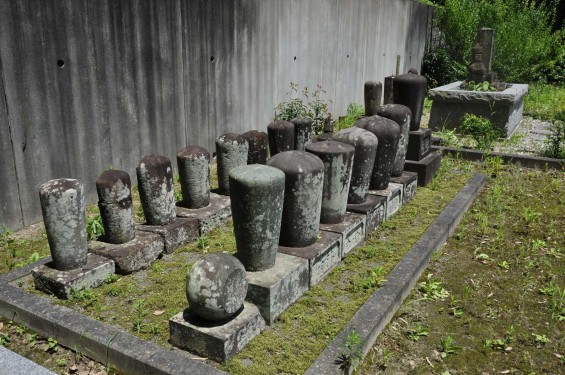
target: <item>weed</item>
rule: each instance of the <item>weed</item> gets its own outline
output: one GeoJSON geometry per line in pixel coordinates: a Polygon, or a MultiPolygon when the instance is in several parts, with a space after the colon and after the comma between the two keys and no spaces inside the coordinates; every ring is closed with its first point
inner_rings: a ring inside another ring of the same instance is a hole
{"type": "Polygon", "coordinates": [[[431,279],[432,274],[428,274],[426,281],[419,283],[419,290],[424,293],[423,300],[434,301],[443,300],[449,297],[449,292],[443,288],[441,281],[431,279]]]}
{"type": "Polygon", "coordinates": [[[368,275],[364,277],[360,280],[353,281],[353,287],[358,290],[359,289],[373,289],[379,286],[387,280],[384,277],[385,270],[381,267],[377,267],[372,270],[367,271],[368,275]]]}
{"type": "Polygon", "coordinates": [[[97,301],[97,297],[93,290],[89,288],[85,288],[78,290],[71,288],[69,296],[69,301],[82,303],[85,307],[90,306],[96,301],[97,301]]]}
{"type": "Polygon", "coordinates": [[[25,335],[26,331],[26,327],[24,325],[20,324],[16,327],[16,333],[20,336],[21,336],[25,335]]]}
{"type": "Polygon", "coordinates": [[[428,336],[429,332],[427,328],[419,322],[414,326],[409,328],[408,328],[406,332],[407,337],[412,341],[418,341],[420,337],[427,336],[428,336]]]}
{"type": "Polygon", "coordinates": [[[4,333],[0,332],[0,346],[6,346],[6,344],[10,342],[10,340],[9,335],[4,333]]]}
{"type": "Polygon", "coordinates": [[[36,333],[28,333],[26,340],[29,346],[31,347],[35,346],[38,336],[38,334],[36,333]]]}
{"type": "Polygon", "coordinates": [[[565,159],[565,120],[561,121],[557,120],[552,122],[549,130],[551,132],[546,139],[544,143],[544,156],[548,157],[553,158],[565,159]]]}
{"type": "Polygon", "coordinates": [[[342,352],[339,356],[335,364],[339,364],[341,369],[345,372],[356,367],[359,362],[362,358],[362,342],[361,338],[358,333],[353,329],[346,338],[345,344],[342,352]]]}
{"type": "Polygon", "coordinates": [[[549,296],[551,298],[550,305],[552,313],[552,319],[559,321],[565,321],[565,288],[561,289],[555,282],[553,279],[547,284],[538,290],[541,294],[549,296]]]}
{"type": "Polygon", "coordinates": [[[506,348],[506,344],[505,340],[501,339],[486,339],[485,342],[485,347],[487,347],[493,350],[503,350],[506,348]]]}
{"type": "Polygon", "coordinates": [[[201,235],[203,236],[198,237],[197,242],[198,247],[203,250],[204,250],[208,247],[209,239],[206,235],[201,235]]]}
{"type": "Polygon", "coordinates": [[[504,270],[509,270],[510,266],[508,262],[505,260],[499,263],[498,264],[499,267],[504,270]]]}
{"type": "Polygon", "coordinates": [[[473,288],[467,284],[463,286],[463,298],[466,299],[467,299],[472,296],[473,290],[473,288]]]}
{"type": "Polygon", "coordinates": [[[62,367],[66,366],[66,360],[63,358],[57,358],[55,361],[56,365],[60,367],[62,367]]]}
{"type": "Polygon", "coordinates": [[[440,339],[441,349],[440,354],[442,358],[444,358],[449,354],[453,354],[457,352],[457,351],[461,349],[461,347],[455,345],[455,342],[451,336],[452,335],[449,335],[445,338],[440,339]]]}
{"type": "Polygon", "coordinates": [[[109,274],[105,280],[106,285],[107,284],[111,284],[119,280],[120,277],[116,274],[109,274]]]}
{"type": "Polygon", "coordinates": [[[488,92],[491,91],[499,91],[487,81],[479,82],[469,81],[462,84],[461,88],[468,91],[488,92]]]}
{"type": "Polygon", "coordinates": [[[441,145],[447,147],[458,147],[460,146],[459,139],[456,134],[456,129],[447,129],[444,125],[441,129],[434,131],[434,135],[440,138],[441,142],[441,145]]]}
{"type": "Polygon", "coordinates": [[[56,339],[49,337],[47,343],[47,347],[45,351],[50,353],[54,353],[58,351],[58,342],[56,339]]]}
{"type": "Polygon", "coordinates": [[[449,310],[449,314],[450,314],[457,318],[461,317],[464,313],[461,307],[458,305],[459,301],[455,299],[455,298],[451,296],[450,298],[451,298],[449,310]]]}
{"type": "Polygon", "coordinates": [[[494,128],[490,121],[484,117],[471,114],[465,114],[460,127],[462,134],[471,136],[474,139],[479,149],[489,149],[494,142],[500,137],[500,131],[494,128]]]}
{"type": "Polygon", "coordinates": [[[96,215],[95,217],[87,219],[86,227],[88,240],[95,240],[99,237],[103,235],[104,235],[104,228],[102,223],[102,219],[100,215],[96,215]]]}
{"type": "Polygon", "coordinates": [[[334,133],[340,130],[348,128],[352,126],[359,118],[365,114],[365,110],[363,106],[359,104],[353,102],[348,105],[346,114],[344,117],[340,117],[336,122],[335,120],[333,128],[334,133]]]}
{"type": "Polygon", "coordinates": [[[529,207],[524,207],[523,210],[522,216],[527,225],[529,225],[535,222],[542,215],[541,213],[536,211],[532,208],[528,206],[529,207]]]}
{"type": "Polygon", "coordinates": [[[532,334],[532,335],[534,339],[534,343],[537,345],[543,345],[549,342],[549,338],[545,335],[540,335],[533,333],[532,334]]]}

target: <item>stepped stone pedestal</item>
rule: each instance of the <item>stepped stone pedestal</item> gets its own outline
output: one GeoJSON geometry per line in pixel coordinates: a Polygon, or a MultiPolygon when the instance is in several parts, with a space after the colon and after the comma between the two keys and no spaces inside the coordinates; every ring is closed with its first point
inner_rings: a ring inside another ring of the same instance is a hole
{"type": "Polygon", "coordinates": [[[358,204],[347,204],[347,211],[359,214],[366,215],[366,231],[367,233],[375,229],[385,220],[386,214],[386,204],[387,200],[386,197],[368,194],[365,202],[358,204]]]}
{"type": "Polygon", "coordinates": [[[206,207],[195,209],[190,209],[182,206],[181,202],[177,203],[176,212],[178,218],[192,218],[198,220],[198,231],[200,236],[204,235],[217,228],[225,224],[231,216],[230,198],[228,196],[224,196],[210,192],[210,204],[206,207]]]}
{"type": "Polygon", "coordinates": [[[432,180],[434,175],[440,167],[441,159],[441,155],[436,153],[431,153],[419,161],[407,160],[405,164],[405,171],[414,172],[418,174],[418,186],[427,186],[432,180]]]}
{"type": "Polygon", "coordinates": [[[171,223],[164,225],[146,225],[148,224],[139,225],[137,229],[143,232],[148,232],[160,235],[164,242],[164,253],[169,254],[173,252],[176,249],[185,244],[198,238],[199,234],[199,221],[195,218],[178,218],[171,223]]]}
{"type": "Polygon", "coordinates": [[[403,205],[409,202],[414,197],[416,193],[418,174],[414,172],[403,171],[402,175],[398,177],[392,177],[390,181],[393,183],[401,184],[403,186],[402,203],[403,205]]]}
{"type": "Polygon", "coordinates": [[[342,243],[342,252],[341,257],[342,259],[357,246],[363,242],[366,236],[367,217],[365,215],[347,212],[343,221],[337,224],[320,224],[320,230],[340,234],[342,243]]]}
{"type": "Polygon", "coordinates": [[[403,202],[403,185],[391,182],[389,182],[388,187],[382,190],[370,190],[369,193],[375,195],[383,197],[386,199],[386,209],[385,220],[388,220],[399,211],[402,206],[403,202]]]}

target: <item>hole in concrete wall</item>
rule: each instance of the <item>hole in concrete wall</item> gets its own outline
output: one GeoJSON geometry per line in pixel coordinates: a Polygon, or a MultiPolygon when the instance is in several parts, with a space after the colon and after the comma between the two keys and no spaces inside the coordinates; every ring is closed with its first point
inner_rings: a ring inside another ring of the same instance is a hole
{"type": "Polygon", "coordinates": [[[351,55],[347,54],[347,58],[351,57],[349,56],[351,55]]]}
{"type": "Polygon", "coordinates": [[[57,66],[60,68],[63,68],[65,64],[65,61],[61,59],[60,58],[57,62],[57,66]]]}
{"type": "Polygon", "coordinates": [[[214,62],[215,61],[215,57],[213,56],[211,56],[210,59],[211,62],[214,62]]]}
{"type": "Polygon", "coordinates": [[[297,57],[295,55],[293,59],[295,62],[297,59],[297,57]]]}

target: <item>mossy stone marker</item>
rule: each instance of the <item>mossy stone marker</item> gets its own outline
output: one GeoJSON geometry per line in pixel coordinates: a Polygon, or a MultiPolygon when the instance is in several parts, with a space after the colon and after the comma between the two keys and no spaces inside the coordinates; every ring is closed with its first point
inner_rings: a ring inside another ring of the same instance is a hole
{"type": "Polygon", "coordinates": [[[377,108],[381,105],[382,89],[382,84],[377,81],[367,81],[364,85],[364,91],[365,113],[366,116],[372,116],[377,114],[377,108]]]}
{"type": "Polygon", "coordinates": [[[219,190],[220,194],[229,195],[230,191],[229,186],[229,172],[234,168],[240,166],[247,165],[247,161],[249,146],[245,139],[239,135],[232,133],[227,133],[217,138],[216,143],[218,180],[219,190]]]}
{"type": "Polygon", "coordinates": [[[416,71],[411,69],[409,73],[394,77],[393,92],[394,103],[404,105],[410,108],[411,112],[410,131],[416,131],[420,129],[420,125],[427,88],[427,79],[420,75],[418,75],[416,71]]]}
{"type": "Polygon", "coordinates": [[[179,151],[177,155],[177,163],[182,194],[182,200],[181,205],[186,208],[195,209],[206,207],[210,204],[210,156],[208,150],[202,147],[196,146],[189,146],[179,151]]]}
{"type": "Polygon", "coordinates": [[[241,137],[247,141],[249,149],[248,150],[247,164],[266,164],[268,155],[268,137],[267,133],[256,130],[252,130],[242,134],[241,137]]]}
{"type": "Polygon", "coordinates": [[[401,176],[404,169],[408,145],[411,116],[411,109],[401,104],[387,104],[377,108],[377,113],[378,115],[392,120],[400,126],[400,133],[396,157],[391,172],[391,177],[397,177],[401,176]]]}
{"type": "Polygon", "coordinates": [[[173,183],[172,167],[171,162],[167,157],[159,155],[149,155],[144,157],[140,160],[136,169],[137,174],[140,198],[146,221],[150,225],[166,225],[175,221],[176,217],[176,213],[173,183]]]}
{"type": "Polygon", "coordinates": [[[294,149],[300,151],[304,151],[306,146],[311,143],[311,139],[312,127],[313,122],[310,118],[299,117],[291,120],[291,122],[294,126],[294,149]]]}
{"type": "Polygon", "coordinates": [[[269,142],[270,155],[271,157],[277,154],[282,152],[294,150],[294,135],[295,127],[293,123],[286,121],[278,120],[271,123],[267,126],[269,142]]]}
{"type": "Polygon", "coordinates": [[[135,229],[132,208],[131,183],[130,177],[127,172],[118,170],[107,170],[100,175],[96,182],[96,186],[99,200],[98,205],[105,232],[104,236],[104,240],[109,243],[118,244],[123,244],[135,238],[135,229]]]}

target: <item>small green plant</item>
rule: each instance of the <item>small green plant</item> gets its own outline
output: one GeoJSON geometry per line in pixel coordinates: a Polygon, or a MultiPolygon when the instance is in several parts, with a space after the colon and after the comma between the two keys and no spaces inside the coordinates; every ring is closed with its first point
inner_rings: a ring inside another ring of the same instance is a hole
{"type": "Polygon", "coordinates": [[[443,300],[449,297],[449,292],[445,289],[443,287],[441,282],[437,280],[432,280],[432,274],[428,274],[426,281],[419,283],[419,289],[424,295],[423,299],[429,301],[434,301],[443,300]]]}
{"type": "Polygon", "coordinates": [[[534,223],[542,215],[541,213],[536,211],[532,208],[528,206],[523,208],[523,212],[522,216],[527,225],[534,223]]]}
{"type": "Polygon", "coordinates": [[[116,274],[109,274],[105,280],[106,285],[107,284],[111,284],[119,280],[120,277],[116,274]]]}
{"type": "Polygon", "coordinates": [[[204,250],[208,247],[209,239],[206,235],[201,235],[203,236],[198,237],[197,242],[198,247],[203,250],[204,250]]]}
{"type": "Polygon", "coordinates": [[[552,312],[552,319],[559,321],[565,321],[565,288],[561,289],[557,283],[552,279],[546,285],[539,289],[539,292],[542,294],[550,297],[550,305],[552,312]]]}
{"type": "Polygon", "coordinates": [[[447,129],[444,125],[442,128],[434,131],[434,135],[440,138],[441,142],[441,145],[447,147],[459,147],[460,145],[459,139],[457,135],[456,134],[456,129],[447,129]]]}
{"type": "Polygon", "coordinates": [[[453,354],[457,352],[457,351],[461,349],[460,347],[455,345],[455,342],[451,336],[452,335],[449,335],[445,338],[440,339],[441,348],[440,355],[443,359],[444,358],[449,354],[453,354]]]}
{"type": "Polygon", "coordinates": [[[415,324],[417,325],[411,327],[407,329],[406,333],[408,338],[412,341],[418,341],[420,337],[427,336],[428,336],[429,332],[427,328],[419,322],[415,324]]]}
{"type": "Polygon", "coordinates": [[[469,81],[462,84],[461,88],[468,91],[488,92],[491,91],[498,91],[496,88],[487,81],[479,82],[469,81]]]}
{"type": "Polygon", "coordinates": [[[60,367],[62,367],[66,366],[66,360],[63,358],[57,358],[55,361],[56,365],[60,367]]]}
{"type": "Polygon", "coordinates": [[[133,325],[135,330],[138,334],[143,331],[146,325],[144,321],[144,319],[148,313],[145,307],[145,299],[139,299],[133,304],[133,308],[136,314],[133,325]]]}
{"type": "Polygon", "coordinates": [[[384,269],[381,267],[377,267],[367,272],[367,276],[363,277],[361,280],[353,282],[356,289],[371,289],[375,288],[379,286],[387,280],[384,277],[384,269]]]}
{"type": "Polygon", "coordinates": [[[26,327],[24,325],[20,324],[16,327],[16,332],[18,336],[22,336],[25,335],[26,331],[26,327]]]}
{"type": "Polygon", "coordinates": [[[510,266],[508,262],[505,260],[503,261],[498,263],[498,265],[501,269],[505,270],[509,270],[510,266]]]}
{"type": "Polygon", "coordinates": [[[351,127],[359,118],[365,114],[365,110],[363,106],[359,104],[353,102],[348,105],[346,114],[344,117],[340,117],[336,122],[335,120],[333,128],[334,133],[340,130],[351,127]]]}
{"type": "Polygon", "coordinates": [[[553,121],[549,129],[551,132],[546,139],[544,143],[544,156],[548,157],[553,158],[565,159],[565,121],[555,120],[557,121],[553,121]]]}
{"type": "Polygon", "coordinates": [[[28,333],[26,340],[29,346],[31,347],[35,346],[38,336],[38,334],[36,333],[28,333]]]}
{"type": "Polygon", "coordinates": [[[550,341],[549,338],[545,335],[540,335],[533,333],[532,332],[532,336],[534,337],[534,343],[537,345],[543,345],[549,342],[550,341]]]}
{"type": "Polygon", "coordinates": [[[82,303],[85,307],[90,306],[97,300],[97,297],[93,291],[93,290],[89,288],[85,288],[78,290],[71,288],[69,296],[69,301],[82,303]]]}
{"type": "Polygon", "coordinates": [[[464,313],[463,309],[459,306],[459,300],[457,300],[452,296],[450,297],[450,301],[449,314],[450,314],[457,318],[461,317],[464,313]]]}
{"type": "Polygon", "coordinates": [[[58,342],[56,339],[49,337],[47,343],[47,347],[45,351],[50,353],[54,353],[58,351],[58,342]]]}
{"type": "Polygon", "coordinates": [[[99,237],[103,235],[104,235],[104,228],[102,223],[102,219],[100,215],[96,215],[95,217],[89,218],[88,217],[86,226],[87,232],[87,237],[89,241],[91,240],[95,240],[99,237]]]}
{"type": "Polygon", "coordinates": [[[348,335],[345,342],[342,353],[340,354],[336,363],[340,365],[339,367],[345,372],[349,371],[351,369],[355,368],[362,358],[362,340],[358,333],[353,329],[348,335]]]}
{"type": "Polygon", "coordinates": [[[487,118],[466,113],[464,116],[460,128],[462,134],[472,137],[475,141],[478,149],[489,149],[494,142],[500,137],[500,131],[492,126],[491,122],[487,118]]]}
{"type": "Polygon", "coordinates": [[[506,348],[506,344],[505,340],[501,339],[486,339],[485,342],[485,347],[487,347],[493,350],[503,350],[506,348]]]}

